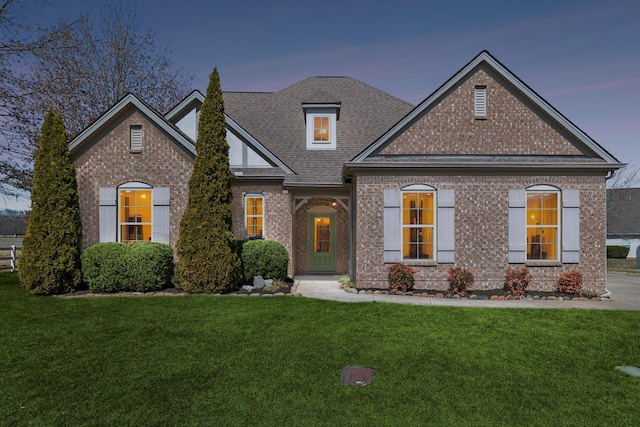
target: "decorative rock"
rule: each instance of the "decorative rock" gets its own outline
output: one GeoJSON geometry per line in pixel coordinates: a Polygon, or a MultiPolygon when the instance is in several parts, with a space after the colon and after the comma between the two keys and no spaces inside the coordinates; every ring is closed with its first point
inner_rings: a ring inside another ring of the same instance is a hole
{"type": "Polygon", "coordinates": [[[506,297],[502,295],[498,297],[498,300],[505,300],[506,298],[506,297]]]}
{"type": "Polygon", "coordinates": [[[572,299],[574,300],[572,301],[589,301],[589,299],[588,298],[580,297],[576,297],[572,299]]]}
{"type": "Polygon", "coordinates": [[[541,300],[541,297],[538,295],[536,295],[532,297],[532,300],[537,300],[535,301],[541,300]]]}
{"type": "Polygon", "coordinates": [[[258,293],[252,293],[248,296],[253,297],[258,297],[262,294],[258,293]]]}
{"type": "Polygon", "coordinates": [[[489,297],[486,295],[481,295],[477,298],[479,298],[479,300],[489,300],[489,297]]]}
{"type": "Polygon", "coordinates": [[[478,296],[474,294],[470,296],[469,299],[470,300],[478,300],[478,296]]]}
{"type": "Polygon", "coordinates": [[[442,293],[438,293],[434,296],[438,299],[440,299],[444,298],[444,295],[442,293]]]}
{"type": "Polygon", "coordinates": [[[273,297],[273,294],[267,293],[260,295],[263,297],[273,297]]]}
{"type": "MultiPolygon", "coordinates": [[[[599,297],[595,297],[591,298],[591,301],[599,301],[603,300],[599,297]]],[[[607,299],[608,301],[608,298],[607,299]]]]}
{"type": "Polygon", "coordinates": [[[499,300],[499,297],[496,295],[492,295],[490,298],[490,300],[499,300]]]}
{"type": "Polygon", "coordinates": [[[461,296],[458,294],[454,294],[450,297],[453,299],[461,299],[461,296]]]}
{"type": "Polygon", "coordinates": [[[526,295],[526,300],[531,300],[534,298],[530,295],[526,295]]]}
{"type": "Polygon", "coordinates": [[[369,294],[374,294],[375,292],[371,290],[367,290],[366,293],[369,294]]]}
{"type": "Polygon", "coordinates": [[[256,289],[260,289],[265,287],[266,285],[266,283],[262,276],[255,276],[253,280],[253,287],[256,289]]]}
{"type": "Polygon", "coordinates": [[[387,290],[383,290],[382,289],[381,294],[386,295],[390,294],[389,293],[387,290]]]}
{"type": "Polygon", "coordinates": [[[359,294],[366,294],[369,292],[366,290],[360,290],[356,292],[359,294]]]}
{"type": "Polygon", "coordinates": [[[276,293],[272,295],[276,296],[282,296],[286,295],[282,292],[276,292],[276,293]]]}
{"type": "Polygon", "coordinates": [[[514,300],[514,296],[510,294],[505,297],[503,298],[506,300],[514,300]]]}
{"type": "Polygon", "coordinates": [[[558,297],[553,296],[549,296],[548,298],[547,296],[547,300],[555,301],[558,300],[558,297]]]}
{"type": "Polygon", "coordinates": [[[381,295],[382,293],[382,291],[378,290],[376,290],[372,293],[375,295],[381,295]]]}
{"type": "Polygon", "coordinates": [[[428,293],[424,292],[419,295],[422,297],[428,297],[429,295],[428,293]]]}

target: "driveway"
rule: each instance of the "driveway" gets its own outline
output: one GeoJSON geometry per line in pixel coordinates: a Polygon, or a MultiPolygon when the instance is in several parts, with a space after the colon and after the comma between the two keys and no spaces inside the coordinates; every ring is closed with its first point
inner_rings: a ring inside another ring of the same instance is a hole
{"type": "Polygon", "coordinates": [[[473,307],[505,307],[528,308],[560,308],[585,309],[636,310],[640,310],[640,275],[630,275],[612,273],[608,275],[608,289],[611,293],[610,298],[599,301],[543,301],[523,300],[515,301],[467,300],[458,300],[446,298],[441,299],[410,296],[359,294],[349,293],[339,289],[338,276],[310,276],[296,277],[297,287],[296,292],[306,297],[347,302],[378,302],[401,303],[417,305],[431,305],[473,307]]]}

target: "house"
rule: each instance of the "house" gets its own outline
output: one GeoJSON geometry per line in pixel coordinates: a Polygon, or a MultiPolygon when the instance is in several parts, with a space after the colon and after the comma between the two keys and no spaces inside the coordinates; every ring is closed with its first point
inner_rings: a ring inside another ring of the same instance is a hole
{"type": "MultiPolygon", "coordinates": [[[[532,271],[531,289],[553,289],[559,273],[574,269],[582,271],[587,289],[604,292],[606,283],[605,223],[606,206],[605,179],[624,165],[572,123],[487,52],[482,51],[416,107],[349,77],[312,77],[274,93],[223,93],[233,184],[233,231],[239,239],[258,236],[282,243],[289,252],[291,275],[315,273],[349,274],[359,287],[387,288],[387,266],[400,261],[416,268],[416,288],[445,289],[449,267],[463,266],[474,272],[477,288],[502,288],[506,268],[527,265],[532,271]]],[[[129,94],[69,143],[77,171],[85,247],[98,242],[151,240],[175,244],[187,198],[187,186],[195,153],[197,121],[203,96],[196,90],[164,116],[133,95],[129,94]]]]}
{"type": "Polygon", "coordinates": [[[640,245],[640,217],[638,213],[640,212],[640,188],[618,188],[614,189],[607,189],[607,245],[611,245],[624,246],[629,248],[628,258],[636,258],[637,249],[640,245]]]}

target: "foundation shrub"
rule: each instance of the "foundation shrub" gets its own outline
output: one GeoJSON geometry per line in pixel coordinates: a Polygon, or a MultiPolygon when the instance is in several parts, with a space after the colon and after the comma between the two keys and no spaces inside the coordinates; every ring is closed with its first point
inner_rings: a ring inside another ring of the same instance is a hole
{"type": "Polygon", "coordinates": [[[627,257],[629,253],[629,248],[630,247],[610,245],[612,246],[607,246],[607,258],[622,259],[628,258],[627,257]]]}
{"type": "Polygon", "coordinates": [[[122,291],[133,291],[144,292],[161,290],[170,286],[174,270],[173,259],[173,251],[171,246],[155,242],[143,242],[130,244],[110,242],[96,244],[86,249],[82,255],[82,265],[83,277],[91,292],[100,293],[112,293],[122,291]]]}
{"type": "Polygon", "coordinates": [[[288,252],[284,246],[278,242],[266,240],[248,240],[243,245],[241,254],[244,280],[248,282],[252,282],[255,276],[261,276],[265,279],[282,279],[287,277],[287,273],[289,258],[288,252]]]}
{"type": "Polygon", "coordinates": [[[460,267],[449,268],[448,284],[449,282],[448,294],[457,294],[461,296],[465,296],[469,289],[474,283],[474,276],[468,269],[460,267]]]}
{"type": "Polygon", "coordinates": [[[412,267],[400,263],[393,264],[388,267],[388,278],[390,289],[396,291],[406,292],[413,289],[415,281],[414,277],[415,271],[412,267]]]}
{"type": "Polygon", "coordinates": [[[532,279],[529,269],[526,267],[520,267],[516,268],[508,268],[505,274],[504,290],[513,295],[523,295],[532,279]]]}
{"type": "Polygon", "coordinates": [[[563,273],[558,277],[557,282],[557,291],[571,295],[580,295],[582,290],[583,276],[579,271],[575,270],[571,270],[563,273]]]}

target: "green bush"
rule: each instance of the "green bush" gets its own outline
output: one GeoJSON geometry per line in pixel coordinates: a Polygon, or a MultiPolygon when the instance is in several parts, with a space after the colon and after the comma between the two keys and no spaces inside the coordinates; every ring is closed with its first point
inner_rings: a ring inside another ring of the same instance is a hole
{"type": "Polygon", "coordinates": [[[169,245],[153,242],[142,242],[130,244],[109,242],[111,243],[100,243],[87,248],[82,255],[82,264],[84,279],[92,292],[99,293],[110,293],[122,291],[133,291],[144,292],[161,290],[170,286],[173,273],[173,250],[169,245]]]}
{"type": "Polygon", "coordinates": [[[622,259],[628,258],[627,257],[629,253],[629,248],[624,246],[617,246],[613,245],[611,246],[607,246],[607,258],[622,259]]]}
{"type": "Polygon", "coordinates": [[[415,281],[414,277],[415,271],[412,267],[400,263],[393,264],[388,267],[388,277],[389,285],[391,290],[405,292],[413,290],[415,281]]]}
{"type": "Polygon", "coordinates": [[[457,267],[449,269],[448,284],[449,282],[448,294],[457,294],[463,296],[465,296],[470,287],[474,284],[474,277],[472,273],[465,268],[457,267]]]}
{"type": "Polygon", "coordinates": [[[281,279],[287,277],[287,273],[289,258],[288,252],[284,246],[278,242],[266,240],[251,240],[243,243],[242,256],[243,273],[245,281],[251,282],[255,276],[261,276],[265,279],[281,279]]]}

